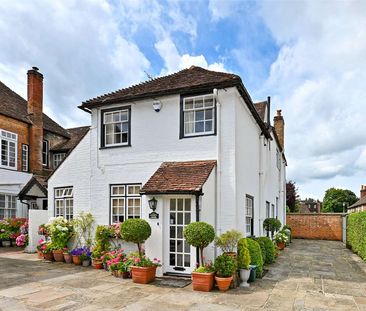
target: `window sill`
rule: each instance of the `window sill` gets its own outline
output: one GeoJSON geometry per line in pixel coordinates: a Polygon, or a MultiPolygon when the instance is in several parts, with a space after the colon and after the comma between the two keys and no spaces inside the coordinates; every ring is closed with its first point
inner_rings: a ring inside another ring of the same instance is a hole
{"type": "Polygon", "coordinates": [[[131,144],[126,144],[128,145],[124,145],[108,146],[103,146],[98,149],[100,150],[105,149],[120,148],[127,147],[131,147],[131,144]]]}
{"type": "Polygon", "coordinates": [[[184,136],[180,137],[180,139],[193,138],[199,137],[212,136],[216,136],[216,133],[210,133],[208,134],[200,134],[196,135],[184,136]]]}

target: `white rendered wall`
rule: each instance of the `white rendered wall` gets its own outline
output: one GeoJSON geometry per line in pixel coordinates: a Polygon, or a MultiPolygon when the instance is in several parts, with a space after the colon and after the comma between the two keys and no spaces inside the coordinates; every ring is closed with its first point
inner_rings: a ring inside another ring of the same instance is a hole
{"type": "Polygon", "coordinates": [[[29,243],[25,250],[26,252],[30,252],[31,253],[36,251],[36,249],[38,242],[41,237],[38,233],[38,229],[39,225],[43,224],[48,222],[48,211],[46,210],[29,210],[29,225],[28,229],[29,243]]]}

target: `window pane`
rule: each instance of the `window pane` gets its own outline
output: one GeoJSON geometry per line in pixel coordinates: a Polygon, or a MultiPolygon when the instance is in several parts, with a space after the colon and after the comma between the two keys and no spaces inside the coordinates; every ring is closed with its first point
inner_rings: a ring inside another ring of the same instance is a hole
{"type": "Polygon", "coordinates": [[[194,120],[194,111],[188,111],[190,112],[185,112],[184,115],[185,122],[193,122],[194,120]]]}
{"type": "Polygon", "coordinates": [[[196,122],[195,125],[195,132],[197,133],[204,132],[204,122],[196,122]]]}
{"type": "Polygon", "coordinates": [[[122,136],[122,143],[127,143],[128,141],[128,134],[127,133],[123,133],[122,136]]]}
{"type": "Polygon", "coordinates": [[[127,122],[123,122],[122,125],[122,132],[128,132],[128,128],[129,126],[127,122]]]}
{"type": "Polygon", "coordinates": [[[213,107],[213,98],[211,97],[206,97],[204,103],[204,107],[213,107]]]}
{"type": "Polygon", "coordinates": [[[109,144],[113,144],[114,140],[113,137],[115,136],[111,135],[106,135],[106,144],[109,145],[109,144]]]}
{"type": "Polygon", "coordinates": [[[121,114],[121,121],[127,121],[128,119],[128,111],[122,111],[121,114]]]}
{"type": "Polygon", "coordinates": [[[185,134],[190,134],[194,132],[194,123],[192,122],[188,122],[190,123],[186,123],[185,126],[185,134]]]}
{"type": "Polygon", "coordinates": [[[200,121],[204,120],[204,110],[199,110],[195,112],[195,121],[200,121]]]}
{"type": "Polygon", "coordinates": [[[203,106],[203,99],[202,97],[200,98],[195,99],[194,108],[202,108],[203,106]]]}
{"type": "Polygon", "coordinates": [[[212,131],[212,121],[206,121],[205,124],[205,132],[209,132],[212,131]]]}
{"type": "Polygon", "coordinates": [[[213,113],[213,109],[206,109],[205,112],[205,120],[211,120],[212,118],[213,113]]]}
{"type": "Polygon", "coordinates": [[[184,109],[192,109],[193,107],[193,99],[185,99],[184,102],[185,102],[184,107],[184,109]]]}
{"type": "Polygon", "coordinates": [[[104,123],[108,123],[112,122],[113,118],[112,119],[112,114],[110,113],[105,113],[104,116],[104,123]]]}
{"type": "Polygon", "coordinates": [[[120,112],[118,111],[119,112],[114,112],[113,115],[113,122],[119,122],[120,120],[120,112]]]}

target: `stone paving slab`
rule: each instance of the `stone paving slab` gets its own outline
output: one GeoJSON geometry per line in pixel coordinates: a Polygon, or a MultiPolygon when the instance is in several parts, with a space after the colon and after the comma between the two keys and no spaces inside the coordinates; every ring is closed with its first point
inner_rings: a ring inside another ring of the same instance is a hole
{"type": "Polygon", "coordinates": [[[183,288],[164,288],[151,285],[141,285],[132,283],[132,281],[115,278],[106,271],[60,263],[48,263],[37,259],[35,254],[26,254],[17,249],[9,251],[0,248],[0,311],[26,311],[31,310],[68,311],[79,310],[83,311],[140,310],[156,310],[160,311],[171,310],[212,311],[253,310],[288,310],[307,311],[330,310],[366,310],[366,265],[359,257],[352,253],[340,242],[328,241],[294,240],[291,246],[282,251],[275,264],[265,268],[269,271],[263,278],[251,284],[250,288],[245,289],[239,288],[221,294],[217,289],[209,293],[194,292],[191,286],[183,288]]]}

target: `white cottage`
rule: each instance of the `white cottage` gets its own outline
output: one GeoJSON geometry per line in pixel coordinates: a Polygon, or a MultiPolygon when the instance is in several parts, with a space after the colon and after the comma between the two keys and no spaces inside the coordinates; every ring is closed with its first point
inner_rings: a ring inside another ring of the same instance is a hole
{"type": "MultiPolygon", "coordinates": [[[[123,221],[128,218],[145,218],[152,226],[152,237],[145,242],[147,256],[161,258],[163,265],[160,273],[190,274],[197,262],[195,249],[185,243],[182,233],[185,225],[195,221],[204,221],[213,225],[218,234],[234,228],[246,235],[264,236],[262,225],[264,218],[275,217],[285,224],[285,172],[286,162],[283,149],[284,133],[284,121],[279,110],[272,128],[270,122],[270,102],[253,103],[239,76],[232,74],[216,72],[193,66],[173,74],[155,79],[86,101],[79,107],[91,114],[92,124],[90,131],[53,174],[48,181],[49,216],[62,216],[69,218],[81,211],[89,211],[94,215],[98,224],[110,224],[123,221]],[[150,207],[155,199],[156,203],[155,214],[150,207]]],[[[217,252],[213,245],[206,249],[206,257],[213,258],[217,252]]]]}

